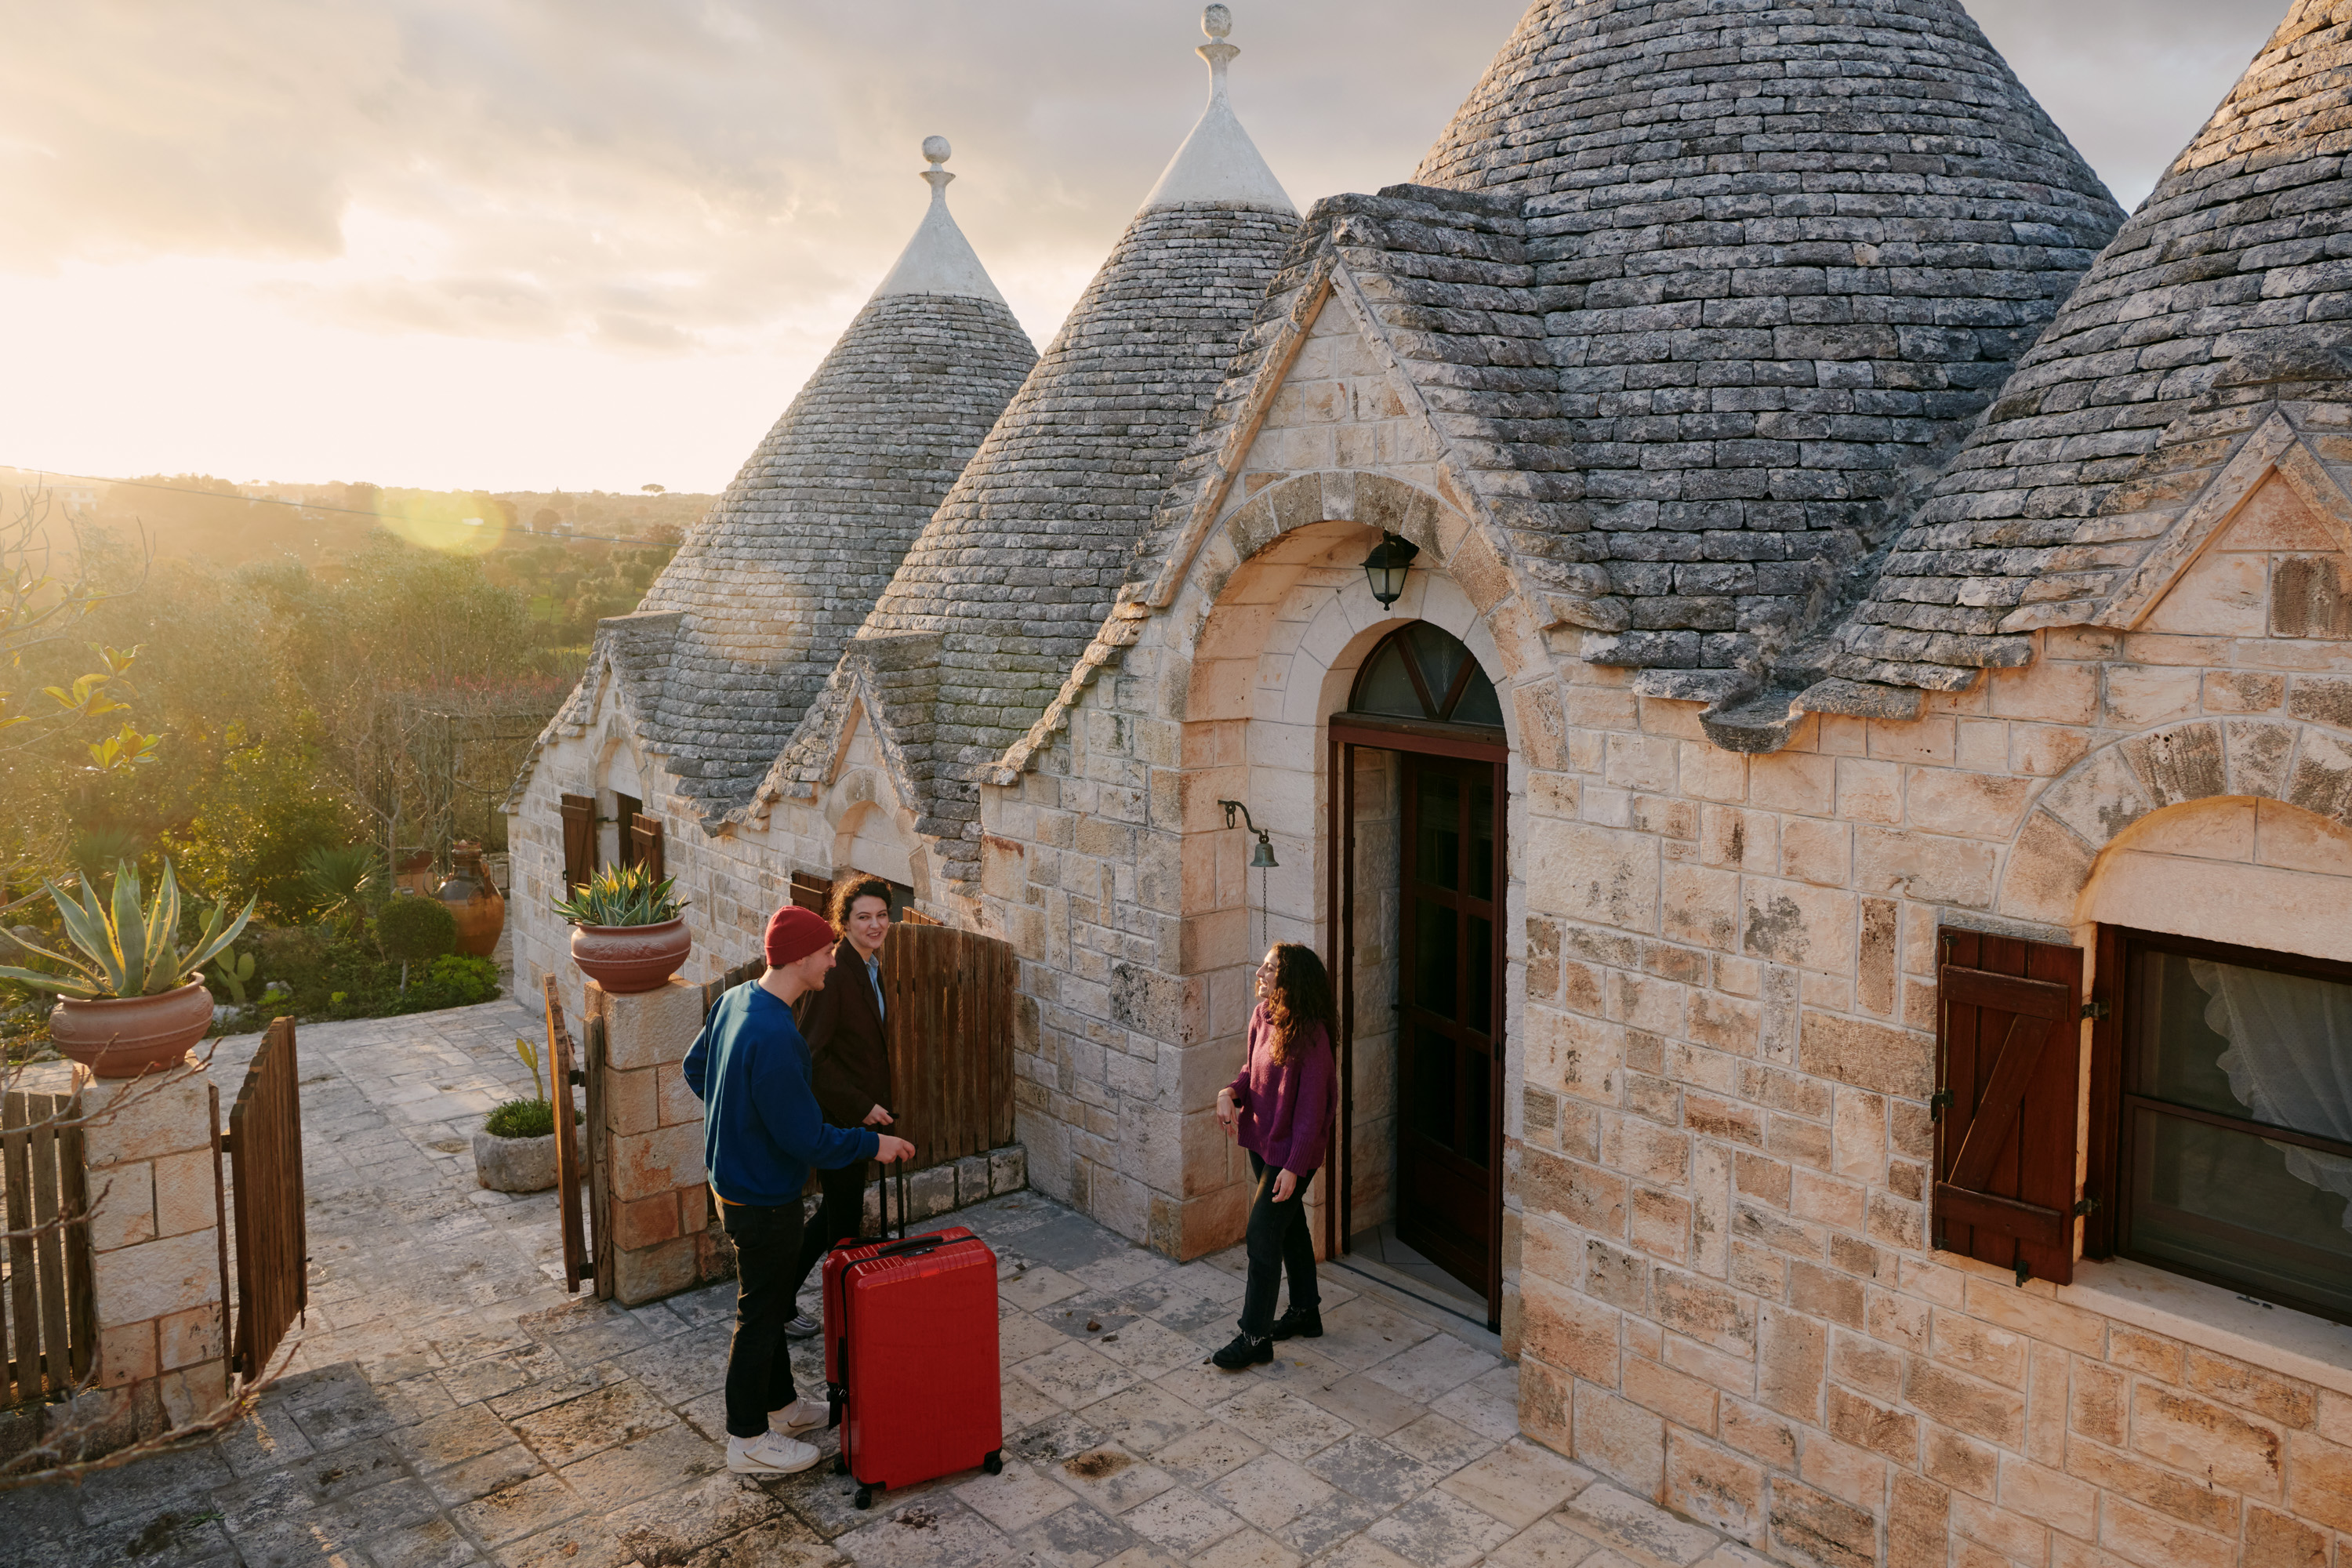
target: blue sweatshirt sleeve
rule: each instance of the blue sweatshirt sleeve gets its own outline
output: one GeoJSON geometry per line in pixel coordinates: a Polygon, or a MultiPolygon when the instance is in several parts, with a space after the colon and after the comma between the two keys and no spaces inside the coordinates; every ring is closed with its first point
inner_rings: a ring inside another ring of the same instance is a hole
{"type": "Polygon", "coordinates": [[[771,1137],[797,1162],[820,1169],[837,1169],[860,1160],[874,1159],[878,1152],[879,1135],[870,1128],[846,1129],[827,1125],[805,1074],[781,1051],[761,1059],[752,1100],[771,1137]]]}
{"type": "Polygon", "coordinates": [[[682,1064],[682,1070],[687,1085],[698,1100],[707,1100],[709,1097],[706,1089],[713,1023],[719,1009],[713,1008],[705,1020],[682,1064]]]}

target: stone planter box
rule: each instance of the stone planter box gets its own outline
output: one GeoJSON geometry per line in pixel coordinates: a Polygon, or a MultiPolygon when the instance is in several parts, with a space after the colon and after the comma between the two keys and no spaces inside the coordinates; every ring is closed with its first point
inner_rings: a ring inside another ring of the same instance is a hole
{"type": "Polygon", "coordinates": [[[479,1184],[485,1188],[519,1194],[551,1190],[557,1182],[556,1141],[553,1133],[535,1138],[501,1138],[478,1130],[472,1138],[479,1184]]]}

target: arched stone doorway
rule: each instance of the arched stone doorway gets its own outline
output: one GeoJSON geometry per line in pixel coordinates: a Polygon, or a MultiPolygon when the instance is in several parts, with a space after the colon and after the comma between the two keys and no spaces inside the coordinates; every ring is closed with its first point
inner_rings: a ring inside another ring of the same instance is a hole
{"type": "Polygon", "coordinates": [[[1465,1294],[1494,1322],[1501,1301],[1507,991],[1504,929],[1509,746],[1496,686],[1468,647],[1439,626],[1417,619],[1386,633],[1358,668],[1345,709],[1329,719],[1329,850],[1335,978],[1340,1000],[1341,1112],[1331,1237],[1448,1297],[1465,1294]]]}

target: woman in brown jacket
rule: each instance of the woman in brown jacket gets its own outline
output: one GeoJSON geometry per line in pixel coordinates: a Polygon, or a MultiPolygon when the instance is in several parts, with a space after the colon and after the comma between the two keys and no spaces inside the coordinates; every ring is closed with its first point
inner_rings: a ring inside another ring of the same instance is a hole
{"type": "MultiPolygon", "coordinates": [[[[880,954],[890,928],[889,884],[876,877],[848,879],[834,894],[831,920],[839,935],[834,964],[822,987],[806,994],[795,1009],[797,1023],[811,1049],[813,1089],[828,1123],[838,1126],[883,1128],[891,1125],[892,1081],[886,1041],[880,954]]],[[[817,1263],[837,1240],[856,1237],[861,1229],[867,1164],[862,1160],[838,1169],[818,1171],[823,1200],[816,1223],[805,1229],[793,1288],[795,1298],[817,1263]]],[[[821,1331],[821,1322],[801,1312],[786,1326],[789,1337],[803,1340],[821,1331]]]]}

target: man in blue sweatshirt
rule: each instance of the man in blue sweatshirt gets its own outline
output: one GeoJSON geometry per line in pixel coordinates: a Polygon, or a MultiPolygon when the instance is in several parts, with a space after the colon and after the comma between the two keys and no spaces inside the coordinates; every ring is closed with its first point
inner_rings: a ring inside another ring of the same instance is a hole
{"type": "Polygon", "coordinates": [[[730,1470],[768,1476],[803,1471],[818,1462],[819,1450],[792,1435],[825,1420],[827,1405],[796,1396],[784,1331],[796,1310],[791,1291],[803,1229],[803,1190],[812,1167],[829,1170],[866,1159],[889,1163],[912,1157],[913,1144],[869,1128],[845,1129],[825,1124],[812,1088],[810,1052],[795,1024],[791,1004],[820,984],[834,962],[834,931],[819,915],[788,906],[771,918],[763,940],[768,968],[760,979],[728,991],[712,1009],[682,1066],[688,1086],[706,1104],[705,1158],[713,1191],[738,1258],[739,1304],[725,1385],[730,1470]]]}

